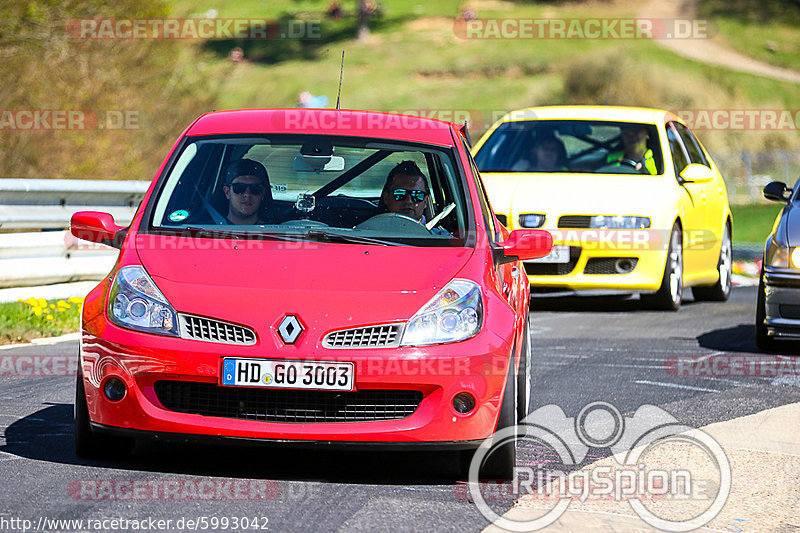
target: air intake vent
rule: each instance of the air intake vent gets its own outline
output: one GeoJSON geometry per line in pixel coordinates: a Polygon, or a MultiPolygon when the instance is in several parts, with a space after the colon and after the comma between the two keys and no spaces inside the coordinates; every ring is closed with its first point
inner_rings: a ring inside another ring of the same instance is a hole
{"type": "Polygon", "coordinates": [[[154,386],[157,398],[166,409],[177,412],[216,417],[273,422],[298,423],[357,422],[403,419],[414,413],[423,398],[422,392],[413,390],[373,390],[369,389],[353,392],[246,388],[242,387],[222,387],[212,383],[180,381],[157,381],[154,386]]]}
{"type": "Polygon", "coordinates": [[[590,226],[591,216],[583,215],[563,215],[558,220],[558,228],[589,228],[590,226]]]}
{"type": "Polygon", "coordinates": [[[242,326],[208,318],[191,315],[179,314],[180,333],[183,338],[216,343],[239,345],[254,345],[256,341],[256,336],[254,331],[242,326]]]}
{"type": "Polygon", "coordinates": [[[392,347],[399,346],[402,327],[400,324],[394,324],[341,330],[332,332],[325,336],[323,343],[323,347],[332,349],[343,348],[369,348],[392,347]]]}

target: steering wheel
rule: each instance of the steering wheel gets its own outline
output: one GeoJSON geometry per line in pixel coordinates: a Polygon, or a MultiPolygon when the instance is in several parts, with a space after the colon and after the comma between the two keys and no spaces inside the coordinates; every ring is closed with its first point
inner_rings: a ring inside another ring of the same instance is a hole
{"type": "Polygon", "coordinates": [[[424,236],[429,237],[431,234],[426,227],[417,220],[412,217],[397,213],[388,212],[376,215],[359,224],[355,229],[368,230],[374,230],[388,232],[395,234],[403,234],[409,236],[424,236]]]}

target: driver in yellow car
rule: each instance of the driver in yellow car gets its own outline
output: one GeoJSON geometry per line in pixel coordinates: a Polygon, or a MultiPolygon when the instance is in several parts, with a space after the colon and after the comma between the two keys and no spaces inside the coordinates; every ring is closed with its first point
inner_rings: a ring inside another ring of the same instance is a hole
{"type": "Polygon", "coordinates": [[[622,165],[623,160],[628,160],[635,164],[635,168],[641,172],[653,175],[657,175],[657,169],[652,150],[647,147],[647,142],[649,138],[649,134],[646,127],[635,124],[630,124],[623,127],[621,133],[623,144],[623,149],[610,153],[607,157],[607,163],[613,165],[622,165]]]}

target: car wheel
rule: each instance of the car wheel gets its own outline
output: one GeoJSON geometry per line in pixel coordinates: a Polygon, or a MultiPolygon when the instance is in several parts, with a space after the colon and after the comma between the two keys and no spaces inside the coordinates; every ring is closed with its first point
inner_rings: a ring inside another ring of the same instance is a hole
{"type": "Polygon", "coordinates": [[[532,382],[531,377],[531,368],[532,354],[528,324],[528,319],[526,316],[523,338],[519,371],[517,375],[517,422],[521,424],[525,417],[528,415],[530,406],[532,382]]]}
{"type": "Polygon", "coordinates": [[[715,285],[706,287],[693,287],[692,290],[695,300],[718,301],[727,301],[730,295],[731,289],[732,267],[732,251],[730,233],[731,232],[726,224],[724,232],[717,269],[718,269],[719,279],[715,285]]]}
{"type": "Polygon", "coordinates": [[[661,285],[658,291],[654,294],[641,294],[642,303],[648,308],[675,311],[679,309],[683,299],[683,267],[682,234],[677,222],[672,228],[668,253],[661,285]]]}
{"type": "Polygon", "coordinates": [[[776,340],[767,334],[767,328],[765,324],[766,314],[765,288],[763,278],[763,268],[759,275],[759,281],[756,306],[755,321],[755,329],[756,345],[761,351],[768,352],[776,351],[776,340]]]}
{"type": "Polygon", "coordinates": [[[129,438],[98,434],[92,431],[90,421],[82,373],[79,369],[76,383],[74,417],[74,442],[76,455],[83,459],[95,459],[126,455],[132,450],[135,441],[129,438]]]}

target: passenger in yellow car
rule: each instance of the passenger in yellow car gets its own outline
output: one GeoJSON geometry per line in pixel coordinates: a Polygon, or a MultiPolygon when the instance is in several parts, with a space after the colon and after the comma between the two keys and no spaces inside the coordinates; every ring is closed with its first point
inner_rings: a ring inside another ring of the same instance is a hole
{"type": "Polygon", "coordinates": [[[610,153],[607,157],[607,163],[611,165],[621,165],[627,160],[640,172],[654,175],[658,174],[652,150],[647,147],[647,142],[649,138],[649,134],[646,127],[634,124],[623,126],[621,134],[623,145],[623,149],[610,153]]]}
{"type": "Polygon", "coordinates": [[[565,164],[567,159],[564,145],[560,140],[553,136],[547,136],[537,140],[533,150],[533,162],[526,159],[519,160],[511,169],[515,171],[540,172],[565,171],[568,170],[565,164]]]}

